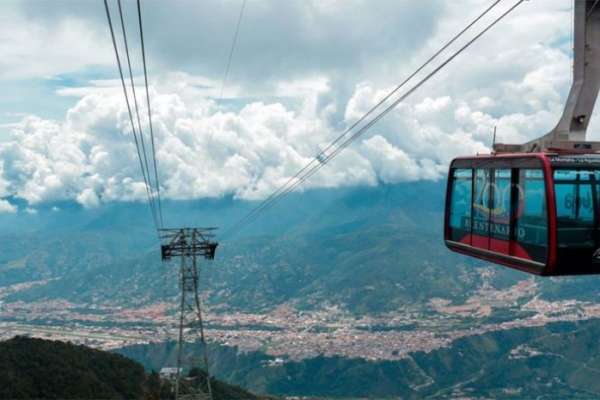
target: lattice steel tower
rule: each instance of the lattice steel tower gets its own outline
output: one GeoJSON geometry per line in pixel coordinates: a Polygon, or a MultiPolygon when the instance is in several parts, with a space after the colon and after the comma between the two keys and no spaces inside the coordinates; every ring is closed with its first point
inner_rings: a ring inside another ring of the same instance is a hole
{"type": "Polygon", "coordinates": [[[215,253],[218,243],[211,241],[212,233],[217,228],[181,228],[177,229],[160,229],[162,261],[166,261],[174,257],[181,257],[181,265],[179,277],[179,281],[181,292],[176,383],[176,399],[212,399],[211,377],[210,376],[200,301],[198,291],[200,280],[200,276],[197,262],[199,257],[210,260],[214,259],[215,253]],[[183,377],[182,373],[198,366],[195,357],[185,350],[185,343],[196,343],[199,339],[202,347],[202,361],[204,365],[205,375],[200,372],[196,378],[183,377]]]}

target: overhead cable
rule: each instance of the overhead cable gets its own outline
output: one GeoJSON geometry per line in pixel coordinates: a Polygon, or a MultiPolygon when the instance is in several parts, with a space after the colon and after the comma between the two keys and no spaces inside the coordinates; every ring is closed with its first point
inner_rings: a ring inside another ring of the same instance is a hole
{"type": "Polygon", "coordinates": [[[520,0],[504,13],[490,24],[429,74],[402,96],[396,100],[383,111],[345,141],[329,155],[325,153],[341,140],[353,129],[377,108],[393,95],[397,91],[446,48],[496,5],[500,2],[498,0],[478,17],[432,57],[414,73],[374,107],[370,110],[301,170],[258,206],[254,209],[231,228],[224,232],[222,236],[229,236],[253,221],[271,207],[284,196],[296,188],[349,145],[353,142],[361,135],[420,87],[472,44],[525,0],[520,0]]]}
{"type": "Polygon", "coordinates": [[[587,20],[599,2],[600,0],[596,0],[586,15],[585,19],[587,20]]]}
{"type": "Polygon", "coordinates": [[[118,65],[119,72],[127,106],[137,151],[138,157],[144,180],[151,210],[155,226],[158,232],[159,227],[156,209],[154,205],[153,199],[146,175],[146,171],[144,167],[143,158],[141,154],[133,116],[125,82],[118,49],[116,42],[115,36],[107,0],[104,0],[104,3],[112,40],[118,65]]]}
{"type": "Polygon", "coordinates": [[[123,37],[128,67],[130,81],[133,97],[137,120],[141,146],[141,152],[143,156],[143,161],[145,168],[143,172],[145,181],[146,181],[152,195],[153,195],[152,190],[153,189],[151,180],[147,154],[142,126],[140,118],[140,115],[132,69],[126,31],[125,27],[121,0],[118,0],[118,5],[123,37]]]}
{"type": "MultiPolygon", "coordinates": [[[[489,7],[449,41],[407,78],[378,103],[359,119],[342,133],[337,139],[330,144],[306,165],[258,206],[232,228],[230,230],[237,230],[236,225],[245,225],[245,219],[250,219],[254,220],[253,214],[261,212],[263,208],[269,208],[272,200],[280,198],[280,194],[286,195],[289,186],[294,184],[299,176],[314,165],[320,165],[322,161],[326,156],[326,152],[333,147],[385,102],[428,65],[461,36],[498,4],[501,0],[498,0],[489,7]]],[[[227,231],[223,234],[226,234],[230,231],[227,231]]]]}
{"type": "Polygon", "coordinates": [[[137,0],[137,4],[139,27],[140,33],[141,45],[143,64],[145,84],[148,115],[153,161],[155,180],[157,193],[158,207],[159,225],[161,229],[164,227],[160,191],[160,186],[158,176],[158,171],[156,157],[155,143],[153,129],[148,82],[146,62],[144,39],[142,21],[140,0],[137,0]]]}
{"type": "Polygon", "coordinates": [[[217,105],[217,110],[218,110],[222,101],[224,90],[227,80],[230,68],[231,63],[233,56],[242,19],[242,16],[244,11],[246,0],[243,0],[238,19],[230,51],[226,68],[223,81],[221,88],[220,95],[217,105]]]}
{"type": "MultiPolygon", "coordinates": [[[[219,112],[223,98],[224,94],[224,90],[226,85],[234,52],[241,23],[243,14],[245,8],[246,0],[243,0],[241,8],[239,13],[235,31],[230,50],[226,67],[223,79],[218,100],[216,104],[216,110],[215,115],[219,112]]],[[[208,140],[208,147],[210,148],[212,144],[213,133],[215,122],[213,118],[209,131],[208,140]]]]}

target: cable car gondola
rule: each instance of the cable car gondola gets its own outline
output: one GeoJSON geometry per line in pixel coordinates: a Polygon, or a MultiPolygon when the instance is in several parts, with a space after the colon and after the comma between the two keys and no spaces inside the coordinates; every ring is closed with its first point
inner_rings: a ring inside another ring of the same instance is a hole
{"type": "Polygon", "coordinates": [[[575,0],[574,15],[575,19],[573,84],[562,116],[556,128],[544,136],[522,145],[494,144],[494,154],[455,158],[450,164],[446,196],[444,237],[446,245],[450,250],[534,274],[547,276],[564,275],[600,274],[600,142],[585,142],[585,134],[600,86],[600,9],[592,0],[575,0]]]}
{"type": "Polygon", "coordinates": [[[458,158],[453,161],[450,168],[446,210],[446,244],[452,250],[539,275],[600,274],[600,155],[573,155],[538,153],[529,153],[458,158]]]}

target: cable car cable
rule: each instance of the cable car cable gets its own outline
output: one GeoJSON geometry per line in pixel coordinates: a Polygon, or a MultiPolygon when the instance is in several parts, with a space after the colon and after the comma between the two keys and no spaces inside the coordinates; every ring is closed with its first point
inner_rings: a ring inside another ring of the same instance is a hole
{"type": "Polygon", "coordinates": [[[141,154],[134,122],[126,86],[119,55],[118,47],[116,41],[108,4],[108,0],[104,0],[104,3],[112,40],[122,85],[128,110],[133,133],[140,165],[144,179],[149,202],[155,226],[158,233],[158,221],[155,208],[152,199],[147,181],[141,154]]]}
{"type": "Polygon", "coordinates": [[[145,178],[149,184],[149,188],[152,195],[153,193],[153,189],[151,180],[146,148],[145,144],[143,131],[140,119],[140,115],[132,69],[131,64],[126,31],[124,21],[121,0],[117,0],[118,4],[120,19],[122,30],[126,54],[130,80],[132,91],[138,126],[138,130],[140,135],[140,140],[144,162],[145,168],[144,174],[146,174],[145,178]]]}
{"type": "MultiPolygon", "coordinates": [[[[453,43],[476,23],[501,1],[497,0],[474,20],[445,45],[432,56],[415,71],[384,98],[357,121],[343,132],[340,136],[323,150],[306,165],[266,199],[263,203],[250,212],[250,214],[245,217],[254,220],[252,214],[260,212],[261,207],[268,207],[267,204],[273,199],[278,198],[281,192],[288,193],[287,186],[293,184],[294,180],[310,167],[317,161],[321,163],[323,158],[325,158],[325,153],[341,140],[353,129],[357,126],[401,88],[432,61],[453,43]]],[[[236,230],[234,225],[230,230],[236,230]]],[[[243,224],[242,220],[237,224],[243,224]]]]}
{"type": "MultiPolygon", "coordinates": [[[[220,95],[216,104],[215,115],[219,112],[221,105],[226,84],[235,48],[243,14],[245,6],[246,0],[243,0],[238,19],[230,51],[223,80],[220,91],[220,95]]],[[[212,146],[212,141],[215,122],[213,118],[210,125],[207,146],[209,150],[212,146]]]]}
{"type": "Polygon", "coordinates": [[[137,4],[139,27],[140,33],[142,56],[144,73],[147,107],[151,142],[151,146],[153,159],[158,205],[158,212],[160,225],[160,229],[164,227],[160,190],[160,186],[158,176],[158,170],[156,158],[155,142],[154,137],[152,121],[148,82],[145,51],[142,20],[140,0],[137,0],[137,4]]]}
{"type": "MultiPolygon", "coordinates": [[[[259,212],[262,207],[268,207],[267,205],[271,200],[279,197],[280,192],[285,192],[284,194],[289,192],[286,188],[288,185],[293,184],[294,180],[299,176],[317,161],[321,163],[325,155],[325,153],[341,140],[345,136],[361,122],[367,118],[372,113],[425,67],[443,51],[447,48],[501,1],[498,0],[481,14],[444,46],[439,50],[398,86],[376,105],[351,126],[344,131],[339,137],[313,159],[283,185],[267,198],[263,203],[253,210],[250,213],[246,218],[252,219],[252,213],[259,212]]],[[[235,230],[235,225],[234,227],[229,230],[235,230]]],[[[239,223],[244,224],[241,220],[239,223]]]]}
{"type": "Polygon", "coordinates": [[[416,71],[396,88],[341,135],[316,157],[265,200],[231,228],[223,233],[222,237],[230,235],[243,227],[253,221],[284,196],[301,184],[345,148],[399,104],[457,56],[484,34],[525,0],[519,1],[467,43],[405,94],[389,106],[380,114],[368,123],[348,139],[330,155],[325,156],[326,151],[330,149],[336,144],[354,128],[403,86],[452,43],[469,29],[494,7],[498,4],[500,0],[498,0],[487,9],[429,59],[416,71]],[[293,183],[292,182],[312,165],[316,160],[318,163],[293,183]]]}
{"type": "Polygon", "coordinates": [[[311,176],[318,169],[329,161],[371,127],[404,100],[413,93],[455,58],[460,54],[480,37],[488,30],[507,15],[517,6],[525,0],[521,0],[472,39],[460,49],[429,74],[402,96],[396,100],[382,112],[353,135],[347,140],[330,155],[323,160],[318,166],[304,175],[298,183],[296,183],[292,189],[296,187],[311,176]]]}
{"type": "Polygon", "coordinates": [[[217,105],[217,110],[218,110],[222,101],[224,90],[226,84],[235,47],[237,40],[238,35],[245,6],[246,0],[243,0],[242,6],[240,10],[232,44],[229,55],[224,77],[223,82],[221,87],[220,96],[217,105]]]}

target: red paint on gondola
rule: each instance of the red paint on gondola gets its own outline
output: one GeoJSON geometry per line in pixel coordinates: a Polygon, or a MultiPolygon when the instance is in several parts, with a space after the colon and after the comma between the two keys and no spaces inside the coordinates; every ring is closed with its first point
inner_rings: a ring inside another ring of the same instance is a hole
{"type": "Polygon", "coordinates": [[[469,235],[462,239],[460,243],[478,248],[483,248],[489,246],[490,250],[498,253],[507,254],[509,253],[509,248],[512,247],[512,253],[514,257],[526,260],[532,260],[531,257],[524,248],[514,241],[507,241],[496,239],[492,239],[479,235],[469,235]]]}
{"type": "Polygon", "coordinates": [[[571,275],[600,273],[600,236],[600,155],[573,154],[566,156],[552,153],[490,155],[458,158],[451,163],[448,182],[444,233],[447,246],[453,251],[539,275],[571,275]]]}
{"type": "MultiPolygon", "coordinates": [[[[557,234],[550,234],[548,237],[548,258],[544,275],[554,275],[557,264],[557,234]]],[[[547,206],[549,210],[556,210],[556,198],[554,190],[553,183],[549,178],[544,180],[546,194],[547,193],[552,193],[553,195],[547,197],[547,206]]],[[[548,212],[548,228],[549,232],[557,232],[557,217],[556,212],[548,212]]],[[[552,176],[552,167],[547,157],[541,157],[542,161],[544,176],[548,177],[552,176]]]]}

